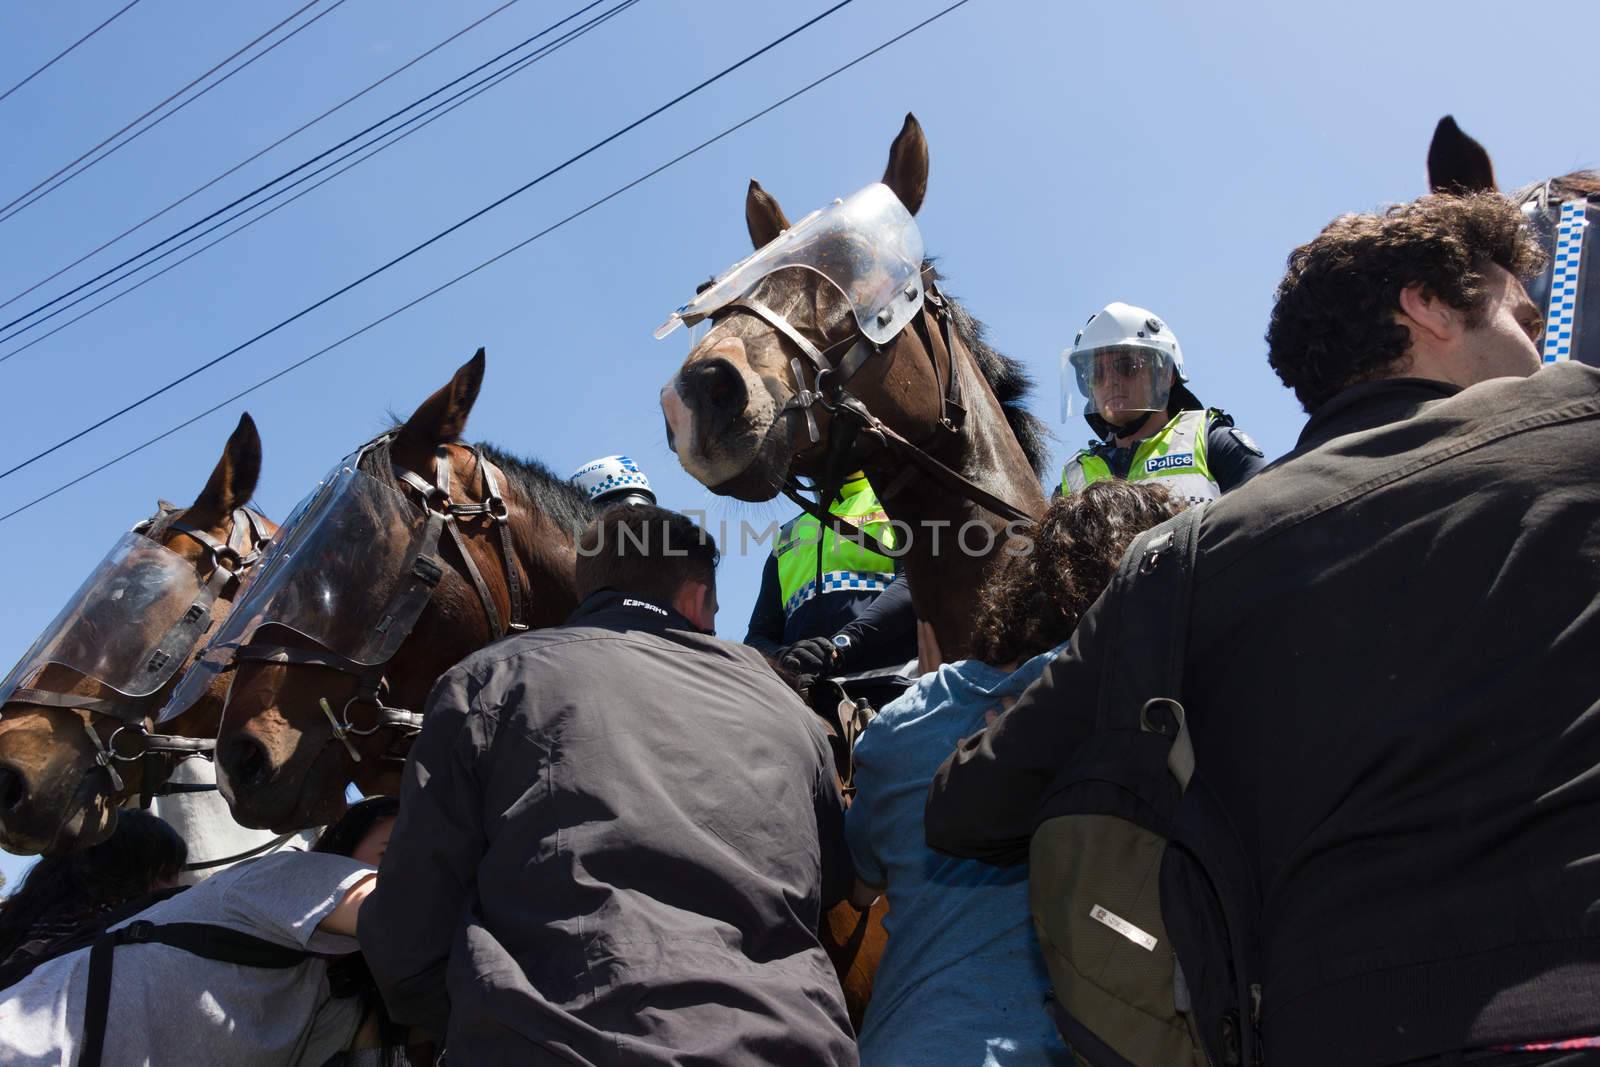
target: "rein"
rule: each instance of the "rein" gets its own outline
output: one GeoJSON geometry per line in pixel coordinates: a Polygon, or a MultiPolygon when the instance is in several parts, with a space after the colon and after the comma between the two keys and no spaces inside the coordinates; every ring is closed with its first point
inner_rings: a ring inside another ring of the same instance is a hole
{"type": "MultiPolygon", "coordinates": [[[[332,727],[332,740],[343,744],[354,763],[363,761],[351,738],[366,737],[386,728],[400,735],[382,759],[402,762],[398,742],[407,742],[422,730],[423,713],[383,702],[389,688],[385,670],[419,620],[446,568],[438,549],[446,531],[463,560],[465,572],[478,594],[496,639],[528,629],[524,589],[518,572],[506,503],[494,467],[478,446],[470,448],[485,482],[485,499],[480,502],[454,502],[450,495],[450,465],[447,447],[440,445],[435,453],[435,477],[432,482],[412,471],[393,465],[401,484],[414,491],[427,520],[413,542],[401,587],[395,592],[377,628],[381,636],[375,663],[365,664],[325,648],[310,650],[254,641],[237,650],[234,660],[327,667],[356,678],[357,691],[337,713],[325,696],[317,703],[332,727]],[[502,626],[501,615],[459,528],[459,519],[485,518],[498,529],[509,594],[509,617],[502,626]],[[357,704],[371,704],[375,721],[365,728],[354,725],[350,709],[357,704]]],[[[386,433],[363,447],[354,459],[357,468],[365,454],[393,436],[386,433]]]]}
{"type": "MultiPolygon", "coordinates": [[[[930,278],[924,284],[924,307],[912,324],[920,324],[941,396],[942,414],[928,441],[913,443],[875,416],[861,399],[844,388],[854,375],[885,348],[869,340],[855,323],[850,335],[824,349],[818,348],[782,315],[757,298],[748,295],[730,302],[729,309],[755,314],[794,343],[814,368],[813,387],[807,388],[803,365],[797,357],[789,362],[799,391],[783,406],[782,413],[803,412],[811,441],[815,446],[821,439],[813,409],[821,408],[835,420],[846,420],[851,439],[863,434],[917,468],[952,494],[1011,521],[1032,522],[1034,516],[986,490],[931,454],[943,440],[959,436],[965,422],[957,354],[967,349],[956,331],[950,306],[930,278]],[[848,344],[844,357],[834,362],[830,355],[848,344]],[[938,349],[943,349],[945,373],[941,373],[938,349]]],[[[892,558],[893,554],[881,541],[853,524],[827,513],[825,503],[839,489],[831,476],[816,486],[817,500],[806,499],[803,485],[791,474],[781,491],[813,518],[864,547],[892,558]]],[[[846,471],[856,466],[848,461],[830,465],[846,471]]]]}
{"type": "MultiPolygon", "coordinates": [[[[12,699],[41,706],[88,711],[91,717],[82,725],[95,751],[95,763],[107,772],[112,793],[120,793],[126,785],[116,764],[146,761],[141,805],[147,809],[154,795],[209,790],[217,787],[153,786],[162,759],[210,758],[216,741],[149,733],[144,724],[151,698],[109,698],[57,692],[21,686],[12,693],[12,699]],[[118,720],[109,737],[103,740],[96,726],[96,718],[118,720]],[[136,747],[124,753],[117,739],[125,732],[129,732],[136,747]]],[[[206,549],[212,566],[211,574],[189,607],[156,643],[149,662],[154,669],[191,653],[210,626],[210,611],[217,598],[235,596],[245,573],[261,558],[269,539],[262,516],[247,506],[233,510],[230,528],[225,542],[178,519],[165,525],[186,535],[206,549]]],[[[148,534],[172,508],[163,504],[159,513],[135,526],[135,532],[148,534]]]]}

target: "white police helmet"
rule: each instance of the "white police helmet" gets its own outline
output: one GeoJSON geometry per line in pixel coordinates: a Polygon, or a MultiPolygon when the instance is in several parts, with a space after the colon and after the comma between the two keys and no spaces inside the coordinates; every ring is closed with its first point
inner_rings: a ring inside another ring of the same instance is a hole
{"type": "Polygon", "coordinates": [[[1171,328],[1150,310],[1114,301],[1091,316],[1061,357],[1062,421],[1077,413],[1092,416],[1099,414],[1100,402],[1096,397],[1096,385],[1102,393],[1114,379],[1123,386],[1115,395],[1116,410],[1125,412],[1166,410],[1173,384],[1187,381],[1181,348],[1171,328]]]}
{"type": "Polygon", "coordinates": [[[633,460],[625,455],[611,455],[585,463],[569,476],[569,481],[586,493],[591,502],[599,506],[632,502],[657,503],[648,479],[633,460]]]}

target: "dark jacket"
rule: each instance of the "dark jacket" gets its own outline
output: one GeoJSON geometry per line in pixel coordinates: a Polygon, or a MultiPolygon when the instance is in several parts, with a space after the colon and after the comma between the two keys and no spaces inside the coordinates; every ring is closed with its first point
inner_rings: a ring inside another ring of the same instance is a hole
{"type": "MultiPolygon", "coordinates": [[[[1257,869],[1262,906],[1266,1062],[1304,1067],[1380,1064],[1504,1043],[1600,1032],[1600,708],[1600,370],[1567,364],[1465,390],[1418,380],[1375,381],[1339,393],[1310,420],[1294,453],[1216,502],[1204,514],[1183,692],[1200,771],[1227,808],[1257,869]]],[[[1048,815],[1051,777],[1090,727],[1104,654],[1104,600],[1087,613],[1069,648],[991,729],[965,741],[936,777],[925,818],[929,844],[955,855],[1020,862],[1037,819],[1048,815]]]]}
{"type": "Polygon", "coordinates": [[[798,607],[790,617],[784,614],[776,557],[769,555],[764,568],[760,587],[743,642],[769,657],[790,644],[813,637],[831,637],[842,633],[851,639],[851,649],[837,660],[829,673],[841,674],[900,665],[916,658],[916,620],[908,578],[902,570],[882,592],[833,591],[814,596],[798,607]]]}
{"type": "Polygon", "coordinates": [[[830,752],[819,723],[752,650],[699,633],[677,613],[609,590],[587,599],[564,626],[510,638],[472,656],[441,678],[428,702],[426,724],[407,761],[399,820],[381,867],[380,885],[359,916],[361,944],[395,1019],[445,1034],[451,1063],[855,1064],[856,1054],[837,978],[817,938],[821,908],[846,893],[853,877],[842,839],[842,806],[830,752]]]}

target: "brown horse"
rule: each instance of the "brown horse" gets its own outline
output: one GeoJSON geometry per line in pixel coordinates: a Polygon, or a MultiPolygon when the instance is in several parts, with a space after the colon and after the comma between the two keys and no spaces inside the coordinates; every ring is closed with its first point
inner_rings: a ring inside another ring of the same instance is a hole
{"type": "MultiPolygon", "coordinates": [[[[1525,186],[1507,195],[1522,208],[1554,260],[1561,259],[1560,234],[1576,239],[1582,256],[1574,255],[1569,245],[1564,263],[1583,263],[1583,273],[1595,273],[1588,261],[1600,253],[1600,171],[1577,171],[1525,186]],[[1582,230],[1562,225],[1564,213],[1587,217],[1587,236],[1582,230]]],[[[1579,289],[1579,271],[1571,266],[1557,279],[1562,264],[1551,263],[1539,278],[1528,280],[1530,297],[1547,311],[1546,337],[1540,342],[1545,360],[1572,359],[1600,367],[1600,283],[1579,289]]],[[[1499,190],[1491,158],[1481,144],[1461,130],[1451,115],[1438,122],[1427,155],[1430,188],[1437,192],[1472,192],[1499,190]]]]}
{"type": "MultiPolygon", "coordinates": [[[[514,627],[543,627],[561,622],[575,606],[574,538],[593,515],[587,497],[540,465],[458,441],[482,384],[485,362],[482,349],[399,427],[369,444],[354,462],[376,504],[337,527],[320,549],[325,567],[307,576],[317,582],[317,603],[294,618],[273,616],[274,605],[246,597],[238,615],[266,623],[241,640],[217,742],[218,781],[239,823],[283,832],[328,821],[343,808],[346,783],[354,781],[364,793],[394,793],[427,696],[438,675],[514,627]],[[393,639],[379,663],[347,651],[368,638],[393,639]],[[433,548],[418,548],[432,527],[433,548]],[[393,619],[410,618],[407,632],[393,619]]],[[[281,584],[274,555],[250,595],[269,598],[281,584]]],[[[291,520],[280,538],[287,551],[300,538],[323,536],[291,520]]]]}
{"type": "MultiPolygon", "coordinates": [[[[920,463],[903,445],[892,447],[870,427],[856,434],[842,459],[828,453],[845,445],[832,431],[843,420],[825,407],[814,411],[820,438],[811,441],[804,411],[793,404],[801,389],[816,389],[816,382],[796,383],[791,365],[806,356],[793,338],[769,321],[736,305],[715,316],[715,323],[661,393],[669,440],[686,471],[718,494],[756,502],[773,498],[794,474],[822,478],[829,466],[864,470],[891,518],[910,527],[906,562],[918,617],[931,623],[945,659],[962,658],[970,648],[972,603],[1005,540],[1008,518],[968,499],[959,483],[920,463]]],[[[843,386],[883,426],[968,482],[1033,517],[1045,508],[1039,477],[1045,457],[1043,430],[1021,404],[1031,384],[1019,365],[988,347],[979,326],[958,304],[934,292],[920,317],[869,357],[843,386]],[[956,344],[948,345],[938,316],[948,314],[956,344]],[[959,413],[947,401],[953,392],[962,398],[959,413]]],[[[812,270],[789,268],[768,275],[748,294],[775,311],[821,352],[840,349],[858,327],[841,292],[812,270]]],[[[928,147],[919,123],[909,114],[892,147],[883,180],[913,216],[923,201],[928,177],[928,147]]],[[[790,226],[777,201],[752,181],[745,214],[752,242],[759,249],[790,226]]]]}
{"type": "Polygon", "coordinates": [[[116,579],[146,580],[151,600],[164,601],[162,583],[171,587],[180,610],[190,605],[189,594],[210,588],[209,622],[195,626],[175,673],[151,693],[129,696],[101,680],[43,656],[40,670],[26,663],[0,718],[0,847],[17,854],[60,853],[86,848],[106,838],[115,827],[117,809],[130,798],[159,791],[179,759],[207,752],[220,720],[223,693],[219,686],[207,692],[187,713],[165,724],[163,736],[146,732],[184,670],[199,655],[205,634],[227,617],[241,580],[276,526],[245,508],[259,477],[262,445],[252,419],[243,414],[204,488],[187,509],[164,504],[120,544],[132,545],[129,566],[81,590],[70,612],[81,633],[95,634],[94,625],[118,628],[129,640],[104,642],[107,646],[156,648],[164,634],[138,632],[141,623],[158,628],[149,617],[127,618],[112,601],[128,591],[116,579]],[[167,736],[207,740],[205,745],[175,743],[167,736]],[[139,537],[152,543],[141,551],[139,537]]]}
{"type": "MultiPolygon", "coordinates": [[[[789,267],[767,275],[747,293],[799,335],[737,303],[714,315],[714,324],[661,393],[669,441],[686,471],[717,493],[751,501],[771,500],[796,474],[827,482],[830,472],[864,470],[891,520],[905,525],[910,537],[902,543],[917,616],[929,622],[945,660],[969,654],[976,597],[1018,515],[1038,516],[1046,505],[1039,481],[1046,458],[1043,430],[1021,405],[1030,384],[1021,367],[984,343],[981,326],[958,304],[937,292],[936,275],[924,264],[925,305],[922,313],[832,389],[817,379],[797,381],[812,353],[842,352],[859,328],[844,294],[812,270],[789,267]],[[804,391],[825,394],[818,410],[795,404],[804,391]],[[1008,516],[973,501],[976,494],[1014,512],[1008,516]],[[860,406],[840,413],[851,400],[860,406]]],[[[868,914],[842,903],[825,916],[824,940],[841,978],[852,1020],[859,1028],[886,937],[881,923],[887,908],[881,900],[868,914]]],[[[923,202],[928,178],[928,148],[921,126],[909,113],[891,148],[883,182],[913,216],[923,202]]],[[[753,245],[759,250],[791,227],[777,201],[752,180],[746,196],[746,220],[753,245]]]]}

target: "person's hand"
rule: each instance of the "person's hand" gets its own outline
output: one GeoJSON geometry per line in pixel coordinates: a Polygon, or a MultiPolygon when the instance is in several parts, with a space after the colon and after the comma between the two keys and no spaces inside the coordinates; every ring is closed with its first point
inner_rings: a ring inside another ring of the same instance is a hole
{"type": "Polygon", "coordinates": [[[797,689],[805,690],[817,679],[827,675],[833,664],[837,652],[830,637],[815,637],[800,641],[779,650],[774,657],[779,666],[794,678],[797,689]]]}

